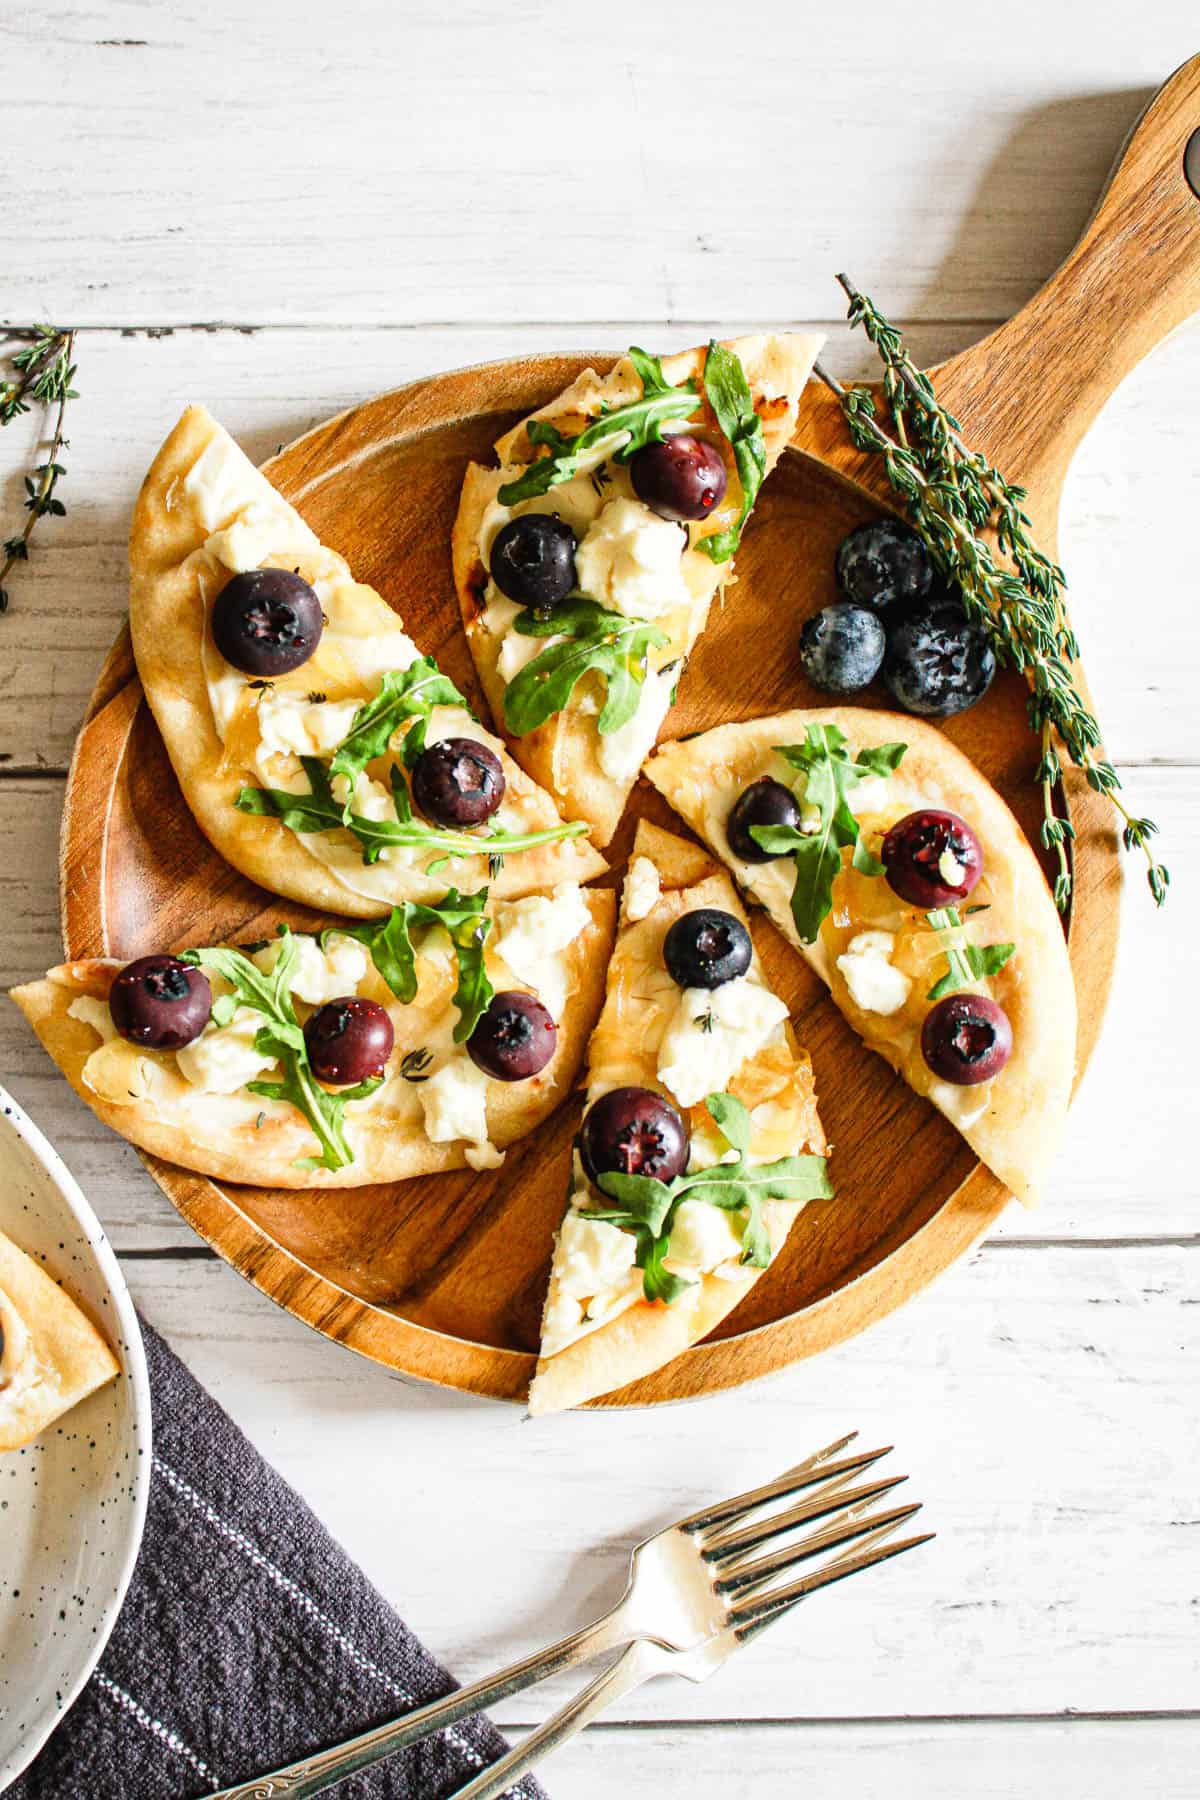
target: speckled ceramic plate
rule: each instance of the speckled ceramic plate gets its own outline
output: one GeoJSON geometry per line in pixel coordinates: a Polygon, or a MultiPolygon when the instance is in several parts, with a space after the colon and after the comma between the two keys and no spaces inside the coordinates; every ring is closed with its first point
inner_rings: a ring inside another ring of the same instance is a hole
{"type": "Polygon", "coordinates": [[[132,1573],[144,1526],[151,1464],[150,1395],[143,1349],[134,1309],[114,1254],[81,1190],[52,1147],[4,1089],[0,1087],[0,1228],[62,1283],[104,1333],[123,1367],[119,1378],[78,1406],[27,1449],[0,1455],[0,1791],[30,1763],[89,1677],[112,1630],[132,1573]]]}

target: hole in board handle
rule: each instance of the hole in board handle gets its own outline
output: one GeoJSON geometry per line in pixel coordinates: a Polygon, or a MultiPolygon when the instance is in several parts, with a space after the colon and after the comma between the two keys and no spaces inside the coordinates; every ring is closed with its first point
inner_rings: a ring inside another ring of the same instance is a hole
{"type": "Polygon", "coordinates": [[[1183,161],[1184,174],[1194,194],[1200,199],[1200,127],[1190,137],[1185,147],[1183,161]]]}

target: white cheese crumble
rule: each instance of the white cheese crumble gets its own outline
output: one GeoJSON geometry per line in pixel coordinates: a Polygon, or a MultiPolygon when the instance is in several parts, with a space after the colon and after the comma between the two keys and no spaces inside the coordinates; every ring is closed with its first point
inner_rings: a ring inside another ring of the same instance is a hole
{"type": "MultiPolygon", "coordinates": [[[[315,937],[297,933],[293,940],[298,945],[299,953],[291,981],[291,991],[295,998],[315,1006],[330,1000],[354,995],[368,967],[369,959],[366,949],[351,937],[339,936],[331,941],[329,950],[323,952],[315,937]]],[[[277,939],[256,953],[252,959],[267,974],[274,969],[283,947],[282,939],[277,939]]]]}
{"type": "Polygon", "coordinates": [[[608,1222],[589,1219],[581,1212],[571,1211],[565,1217],[560,1234],[555,1268],[557,1292],[578,1299],[587,1299],[617,1284],[634,1265],[636,1241],[633,1235],[608,1222]]]}
{"type": "Polygon", "coordinates": [[[670,706],[677,671],[647,671],[635,713],[625,724],[609,734],[598,736],[598,757],[602,770],[611,780],[621,783],[633,782],[655,743],[659,730],[670,706]]]}
{"type": "Polygon", "coordinates": [[[659,1049],[657,1073],[681,1106],[691,1107],[713,1093],[725,1090],[730,1079],[777,1034],[788,1016],[786,1004],[765,987],[743,975],[715,989],[689,988],[681,992],[675,1014],[665,1030],[659,1049]]]}
{"type": "Polygon", "coordinates": [[[912,987],[912,980],[890,961],[895,941],[893,934],[879,930],[866,930],[851,939],[845,952],[837,958],[837,964],[853,1000],[860,1010],[885,1015],[893,1014],[905,1004],[912,987]]]}
{"type": "Polygon", "coordinates": [[[575,552],[579,590],[603,604],[636,619],[651,619],[690,603],[691,596],[682,570],[682,555],[688,540],[678,525],[659,517],[639,500],[621,497],[608,501],[575,552]]]}
{"type": "Polygon", "coordinates": [[[489,1143],[486,1111],[487,1077],[464,1053],[454,1056],[418,1088],[427,1135],[434,1144],[463,1140],[467,1143],[466,1157],[471,1167],[481,1169],[500,1166],[504,1155],[489,1143]]]}
{"type": "Polygon", "coordinates": [[[80,994],[68,1006],[68,1016],[79,1020],[88,1025],[98,1033],[105,1044],[112,1041],[118,1034],[112,1020],[110,1009],[107,1003],[93,996],[80,994]]]}
{"type": "Polygon", "coordinates": [[[658,869],[648,857],[641,856],[634,859],[630,867],[625,881],[623,898],[625,917],[628,922],[635,923],[646,917],[658,902],[661,892],[661,884],[658,869]]]}
{"type": "MultiPolygon", "coordinates": [[[[377,686],[386,672],[404,673],[421,654],[411,639],[401,629],[366,635],[337,631],[336,626],[323,637],[347,659],[359,681],[377,686]]],[[[323,584],[317,584],[318,594],[323,584]]]]}
{"type": "Polygon", "coordinates": [[[271,509],[259,502],[251,502],[223,529],[210,534],[205,543],[204,549],[233,573],[255,571],[265,562],[271,551],[279,529],[278,522],[271,509]]]}
{"type": "Polygon", "coordinates": [[[534,990],[556,1022],[560,1021],[570,987],[570,975],[562,954],[591,926],[591,912],[577,883],[560,883],[551,896],[534,895],[513,902],[496,904],[493,946],[516,977],[534,990]]]}
{"type": "Polygon", "coordinates": [[[194,501],[202,527],[210,533],[225,525],[239,508],[238,501],[245,492],[247,461],[232,443],[221,436],[214,436],[188,471],[183,483],[184,491],[194,501]]]}
{"type": "Polygon", "coordinates": [[[273,755],[318,756],[332,754],[345,739],[361,703],[354,699],[315,703],[295,694],[266,690],[261,693],[257,710],[260,740],[255,752],[256,764],[273,755]]]}
{"type": "Polygon", "coordinates": [[[741,1217],[701,1200],[683,1200],[676,1211],[671,1229],[667,1266],[677,1273],[693,1272],[704,1273],[731,1259],[735,1261],[741,1256],[741,1217]]]}
{"type": "MultiPolygon", "coordinates": [[[[360,771],[356,779],[353,791],[353,811],[370,820],[378,821],[396,818],[393,800],[387,789],[379,782],[360,771]]],[[[340,774],[333,777],[331,787],[334,797],[340,805],[344,806],[350,794],[349,778],[340,774]]]]}
{"type": "Polygon", "coordinates": [[[241,1007],[227,1026],[219,1027],[210,1023],[195,1041],[176,1051],[176,1060],[180,1071],[192,1085],[213,1093],[231,1094],[276,1065],[276,1057],[256,1050],[255,1039],[264,1022],[262,1015],[254,1009],[241,1007]]]}

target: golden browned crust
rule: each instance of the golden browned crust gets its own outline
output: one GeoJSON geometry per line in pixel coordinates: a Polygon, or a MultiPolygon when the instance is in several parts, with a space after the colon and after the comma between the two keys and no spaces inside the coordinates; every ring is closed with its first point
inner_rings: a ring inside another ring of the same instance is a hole
{"type": "MultiPolygon", "coordinates": [[[[468,1166],[464,1143],[434,1143],[424,1134],[419,1114],[407,1130],[392,1113],[361,1108],[348,1114],[356,1160],[346,1169],[298,1169],[297,1160],[314,1154],[314,1139],[300,1114],[284,1104],[267,1106],[258,1114],[231,1123],[178,1073],[155,1084],[154,1100],[132,1093],[126,1105],[98,1093],[84,1078],[85,1064],[98,1046],[97,1032],[67,1011],[78,994],[104,996],[119,965],[81,961],[54,969],[43,979],[13,989],[11,996],[75,1091],[107,1125],[140,1148],[187,1169],[235,1183],[284,1188],[347,1187],[386,1182],[468,1166]]],[[[569,987],[554,1057],[539,1075],[522,1083],[492,1083],[487,1093],[489,1140],[501,1150],[526,1136],[547,1118],[576,1083],[589,1034],[599,1015],[615,922],[615,894],[591,890],[584,895],[593,921],[569,949],[569,987]]]]}
{"type": "MultiPolygon", "coordinates": [[[[1021,980],[1006,984],[1005,1005],[1013,1026],[1015,1051],[1002,1076],[993,1083],[986,1112],[962,1132],[968,1143],[1013,1193],[1028,1203],[1042,1185],[1061,1138],[1073,1085],[1076,1029],[1075,991],[1062,927],[1037,859],[1008,807],[975,766],[937,728],[910,716],[864,709],[831,707],[729,725],[662,747],[646,764],[647,777],[732,870],[743,890],[766,909],[778,928],[827,982],[831,977],[820,947],[800,943],[788,903],[788,885],[777,872],[785,865],[750,865],[732,856],[723,829],[715,831],[708,802],[715,788],[732,779],[739,789],[765,770],[774,745],[801,741],[810,722],[835,724],[856,748],[903,741],[908,749],[893,781],[934,797],[933,803],[965,816],[983,843],[990,891],[989,936],[1016,944],[1021,980]]],[[[896,1066],[896,1054],[884,1036],[872,1033],[872,1017],[841,1008],[864,1040],[896,1066]]]]}
{"type": "Polygon", "coordinates": [[[119,1374],[118,1362],[101,1336],[72,1299],[24,1252],[0,1231],[0,1292],[9,1300],[29,1334],[33,1353],[47,1377],[12,1395],[0,1388],[0,1452],[15,1450],[33,1441],[48,1425],[119,1374]]]}
{"type": "MultiPolygon", "coordinates": [[[[616,782],[604,771],[598,758],[599,735],[594,717],[569,709],[523,737],[505,736],[513,756],[539,784],[555,795],[565,816],[587,819],[597,843],[604,847],[614,835],[635,780],[616,782]]],[[[467,638],[495,723],[504,731],[504,683],[497,666],[500,642],[483,626],[481,596],[486,580],[480,547],[483,516],[501,485],[516,478],[533,453],[525,420],[496,442],[499,469],[468,465],[452,537],[453,569],[467,638]]],[[[821,340],[804,333],[746,337],[729,343],[742,362],[763,426],[769,473],[793,434],[800,397],[821,340]]],[[[584,421],[602,405],[617,406],[636,398],[642,388],[628,358],[621,358],[606,377],[588,369],[557,398],[529,417],[584,421]]],[[[676,386],[694,378],[701,389],[706,346],[662,359],[666,379],[676,386]]],[[[722,529],[731,522],[741,498],[734,481],[723,507],[706,524],[706,531],[722,529]]],[[[711,600],[693,612],[687,645],[664,652],[664,656],[687,655],[704,628],[711,600]]],[[[705,422],[716,424],[706,406],[705,422]]]]}
{"type": "MultiPolygon", "coordinates": [[[[232,864],[263,887],[319,910],[369,918],[386,913],[393,902],[409,899],[432,901],[445,893],[445,881],[397,862],[394,892],[382,899],[352,891],[278,819],[239,812],[233,803],[249,772],[227,761],[211,708],[203,662],[206,610],[204,583],[212,593],[222,580],[203,548],[208,533],[185,489],[187,475],[205,451],[225,456],[228,473],[222,485],[222,527],[251,505],[260,521],[270,520],[272,561],[299,568],[308,581],[350,581],[345,561],[324,546],[203,407],[190,406],[161,447],[145,479],[135,507],[130,537],[130,626],[138,673],[185,798],[212,845],[232,864]]],[[[493,898],[512,898],[569,880],[587,881],[604,872],[607,865],[590,843],[581,838],[512,855],[492,884],[493,898]]],[[[484,734],[503,759],[510,801],[519,805],[527,830],[545,829],[560,822],[556,803],[513,763],[498,741],[484,734]]],[[[358,583],[354,594],[359,608],[378,608],[378,631],[396,631],[402,622],[381,597],[358,583]]]]}
{"type": "MultiPolygon", "coordinates": [[[[529,1413],[539,1415],[581,1405],[653,1372],[710,1333],[746,1296],[762,1272],[748,1269],[738,1281],[707,1274],[670,1306],[641,1300],[617,1317],[553,1355],[540,1357],[529,1397],[529,1413]]],[[[730,878],[703,849],[643,820],[639,823],[630,860],[645,855],[657,866],[666,903],[657,927],[664,932],[673,918],[697,905],[716,905],[747,922],[730,878]]],[[[825,1153],[826,1142],[817,1112],[810,1060],[797,1047],[788,1026],[789,1043],[799,1065],[796,1078],[807,1090],[808,1132],[804,1142],[796,1144],[792,1153],[825,1153]]],[[[762,1214],[776,1255],[802,1207],[794,1202],[766,1201],[762,1214]]],[[[623,927],[613,962],[613,978],[618,974],[623,927]]]]}

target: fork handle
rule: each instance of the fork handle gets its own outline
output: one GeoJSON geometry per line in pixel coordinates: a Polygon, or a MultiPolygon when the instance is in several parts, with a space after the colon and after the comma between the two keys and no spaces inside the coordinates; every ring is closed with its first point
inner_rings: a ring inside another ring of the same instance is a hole
{"type": "Polygon", "coordinates": [[[283,1767],[205,1797],[209,1800],[306,1800],[340,1781],[455,1723],[535,1684],[629,1641],[623,1602],[593,1624],[469,1686],[337,1745],[283,1767]]]}
{"type": "Polygon", "coordinates": [[[612,1703],[669,1667],[672,1653],[653,1639],[634,1639],[614,1663],[525,1740],[463,1788],[456,1791],[450,1800],[498,1800],[541,1760],[577,1734],[612,1703]]]}

